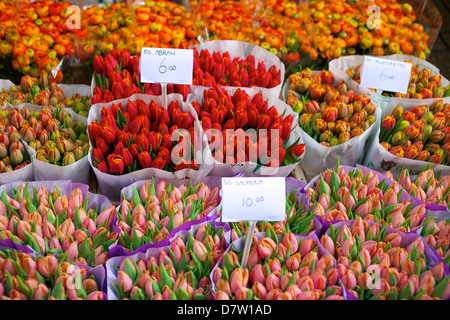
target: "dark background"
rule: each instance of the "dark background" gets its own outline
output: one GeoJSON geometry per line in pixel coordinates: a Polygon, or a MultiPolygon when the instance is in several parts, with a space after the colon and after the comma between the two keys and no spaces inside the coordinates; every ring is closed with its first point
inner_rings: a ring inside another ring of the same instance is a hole
{"type": "Polygon", "coordinates": [[[447,79],[450,79],[450,0],[433,0],[433,4],[436,6],[440,13],[443,21],[439,34],[431,51],[431,53],[427,60],[434,65],[440,69],[441,75],[447,79]]]}

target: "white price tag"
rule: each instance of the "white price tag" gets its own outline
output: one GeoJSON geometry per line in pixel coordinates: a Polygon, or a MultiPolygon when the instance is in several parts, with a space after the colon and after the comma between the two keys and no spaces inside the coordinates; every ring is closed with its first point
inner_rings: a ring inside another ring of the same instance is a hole
{"type": "Polygon", "coordinates": [[[141,51],[140,62],[141,82],[146,83],[161,83],[184,84],[192,84],[193,70],[193,62],[194,58],[192,49],[151,48],[142,47],[141,51]]]}
{"type": "Polygon", "coordinates": [[[365,57],[361,72],[361,81],[360,85],[364,87],[393,92],[407,93],[411,72],[412,64],[410,63],[385,59],[369,56],[365,56],[365,57]]]}
{"type": "Polygon", "coordinates": [[[227,222],[252,221],[281,221],[285,220],[286,202],[285,179],[281,177],[232,177],[234,178],[222,177],[222,221],[227,222]]]}

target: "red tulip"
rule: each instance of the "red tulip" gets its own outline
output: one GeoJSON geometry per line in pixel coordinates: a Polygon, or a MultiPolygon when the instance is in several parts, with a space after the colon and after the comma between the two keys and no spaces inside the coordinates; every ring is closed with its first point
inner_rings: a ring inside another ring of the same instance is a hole
{"type": "Polygon", "coordinates": [[[104,67],[105,63],[104,58],[100,55],[95,55],[94,58],[93,62],[94,70],[97,74],[103,74],[104,72],[104,67]]]}
{"type": "Polygon", "coordinates": [[[133,162],[133,157],[131,153],[128,148],[123,148],[120,154],[121,154],[125,166],[130,167],[132,166],[134,161],[133,162]]]}
{"type": "Polygon", "coordinates": [[[138,155],[138,159],[139,163],[142,168],[148,168],[151,166],[152,162],[151,156],[150,155],[147,151],[143,151],[138,155]]]}
{"type": "Polygon", "coordinates": [[[162,157],[158,156],[152,161],[151,166],[152,168],[163,169],[165,165],[165,161],[162,157]]]}
{"type": "Polygon", "coordinates": [[[124,164],[122,156],[117,155],[113,154],[110,154],[108,157],[109,166],[109,170],[111,174],[116,174],[114,173],[122,174],[124,170],[124,164]]]}

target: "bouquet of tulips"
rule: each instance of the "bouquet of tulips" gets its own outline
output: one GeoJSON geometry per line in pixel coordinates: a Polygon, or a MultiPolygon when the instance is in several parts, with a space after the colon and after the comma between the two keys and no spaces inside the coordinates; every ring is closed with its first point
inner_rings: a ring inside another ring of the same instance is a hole
{"type": "Polygon", "coordinates": [[[144,250],[132,256],[111,258],[107,263],[108,278],[110,283],[108,292],[110,297],[121,299],[142,300],[212,300],[212,295],[210,288],[211,282],[209,278],[211,271],[222,256],[227,246],[226,236],[227,226],[215,221],[193,225],[189,230],[180,231],[166,246],[144,250]]]}
{"type": "Polygon", "coordinates": [[[82,265],[69,263],[64,255],[57,258],[55,255],[49,254],[43,256],[37,255],[31,252],[23,252],[7,249],[0,251],[0,300],[106,300],[107,296],[101,289],[103,279],[105,275],[103,269],[91,268],[82,265]]]}
{"type": "Polygon", "coordinates": [[[41,106],[50,106],[58,108],[70,108],[76,113],[82,116],[87,117],[90,106],[90,100],[89,96],[84,96],[77,93],[70,97],[66,95],[60,85],[59,85],[54,81],[49,81],[47,74],[43,73],[39,78],[28,76],[23,76],[20,81],[19,85],[12,85],[7,88],[2,88],[0,95],[0,105],[7,103],[14,105],[19,105],[25,103],[41,106]]]}
{"type": "Polygon", "coordinates": [[[244,59],[239,57],[232,58],[228,51],[223,52],[215,51],[211,52],[207,49],[202,49],[199,53],[195,46],[194,49],[193,85],[198,85],[208,87],[214,87],[217,83],[223,86],[246,87],[250,87],[273,88],[281,84],[281,71],[274,64],[267,69],[263,61],[256,62],[254,55],[250,54],[244,59]]]}
{"type": "MultiPolygon", "coordinates": [[[[105,103],[129,97],[134,94],[161,95],[162,89],[160,83],[141,83],[141,77],[139,63],[141,58],[138,55],[131,57],[130,52],[125,49],[119,50],[114,48],[111,53],[107,53],[104,57],[100,55],[95,55],[93,61],[94,65],[93,92],[91,99],[91,104],[100,103],[105,103]]],[[[167,84],[167,94],[178,93],[182,95],[185,102],[190,91],[189,85],[178,84],[167,84]]]]}
{"type": "MultiPolygon", "coordinates": [[[[87,183],[89,172],[89,164],[86,156],[89,149],[89,145],[86,130],[85,118],[79,116],[66,109],[59,109],[48,106],[41,108],[34,106],[24,106],[22,107],[12,107],[8,109],[0,110],[0,126],[6,126],[5,130],[15,132],[14,134],[22,139],[29,153],[36,151],[36,161],[33,162],[35,180],[69,179],[81,182],[87,183]]],[[[1,127],[0,131],[5,131],[1,127]]]]}
{"type": "Polygon", "coordinates": [[[203,90],[201,100],[200,96],[194,97],[192,104],[195,109],[200,111],[198,115],[209,142],[209,147],[216,163],[213,169],[214,174],[222,175],[226,172],[234,171],[227,166],[248,164],[254,166],[243,170],[253,174],[262,166],[266,166],[286,171],[301,160],[304,154],[304,146],[299,132],[295,130],[294,115],[282,109],[282,105],[268,105],[281,100],[264,100],[264,93],[239,88],[231,95],[222,85],[216,85],[212,88],[203,90]]]}
{"type": "Polygon", "coordinates": [[[450,128],[447,124],[447,115],[450,111],[450,103],[444,104],[442,100],[438,100],[430,105],[420,105],[405,111],[402,106],[396,106],[391,113],[386,115],[383,119],[379,136],[379,142],[387,151],[396,156],[416,160],[446,165],[449,161],[448,151],[450,146],[450,128]]]}
{"type": "Polygon", "coordinates": [[[395,178],[390,171],[385,172],[385,176],[392,180],[394,180],[412,196],[426,203],[449,208],[450,206],[450,200],[449,196],[450,190],[450,176],[443,176],[439,177],[435,175],[433,170],[429,169],[427,165],[415,178],[412,176],[407,168],[403,169],[401,173],[395,178]]]}
{"type": "Polygon", "coordinates": [[[422,230],[420,234],[424,239],[427,244],[437,252],[437,253],[450,268],[450,253],[449,249],[450,239],[450,219],[447,217],[442,219],[437,216],[429,216],[424,221],[422,230]]]}
{"type": "Polygon", "coordinates": [[[376,105],[365,95],[356,95],[352,90],[348,90],[343,80],[334,85],[334,75],[328,71],[323,70],[320,74],[313,74],[309,67],[298,73],[294,74],[289,77],[289,86],[287,92],[287,103],[292,107],[294,111],[300,114],[300,125],[302,129],[316,141],[325,146],[335,146],[346,142],[353,138],[363,134],[376,121],[376,105]]]}
{"type": "Polygon", "coordinates": [[[337,260],[337,270],[341,282],[350,295],[363,300],[398,300],[404,299],[411,300],[450,299],[450,274],[444,263],[437,255],[435,251],[428,246],[423,238],[417,234],[401,232],[381,225],[368,222],[360,218],[355,220],[331,224],[328,231],[321,237],[320,242],[337,260]]]}
{"type": "MultiPolygon", "coordinates": [[[[164,180],[157,182],[153,179],[142,183],[136,183],[122,190],[122,194],[118,217],[119,240],[117,244],[123,247],[126,251],[134,251],[144,245],[143,249],[149,247],[145,244],[155,244],[169,237],[169,235],[185,223],[190,221],[203,220],[208,216],[213,215],[216,208],[220,203],[219,187],[213,188],[202,182],[193,185],[191,180],[189,184],[183,183],[178,186],[164,180]]],[[[115,248],[112,255],[117,255],[117,248],[115,248]]]]}
{"type": "Polygon", "coordinates": [[[242,259],[244,238],[234,241],[224,255],[222,260],[214,269],[211,274],[214,290],[214,299],[219,300],[306,300],[343,300],[342,289],[338,282],[338,270],[333,256],[323,248],[315,234],[307,236],[295,235],[291,232],[287,232],[282,235],[276,235],[274,229],[270,228],[264,233],[259,233],[254,236],[248,259],[247,265],[243,268],[240,263],[242,259]]]}
{"type": "Polygon", "coordinates": [[[385,177],[378,173],[363,167],[355,168],[337,165],[333,170],[328,169],[310,181],[303,191],[306,193],[311,212],[324,221],[328,222],[361,218],[366,221],[384,224],[391,228],[406,232],[418,229],[422,224],[427,212],[426,205],[413,198],[395,181],[387,181],[385,177]]]}
{"type": "Polygon", "coordinates": [[[62,193],[56,184],[52,189],[51,183],[19,183],[16,189],[12,186],[6,193],[6,187],[1,191],[0,201],[0,241],[10,241],[19,245],[27,245],[39,254],[65,254],[68,261],[85,264],[91,266],[104,264],[108,258],[108,247],[118,239],[118,233],[113,231],[113,225],[116,218],[115,209],[105,197],[93,196],[94,201],[90,200],[86,190],[83,191],[75,185],[66,182],[60,185],[62,193]]]}
{"type": "Polygon", "coordinates": [[[125,106],[120,102],[111,104],[110,108],[106,106],[100,107],[100,119],[91,121],[88,127],[88,131],[92,146],[92,158],[94,166],[103,173],[114,174],[126,174],[140,169],[153,168],[171,171],[177,171],[187,168],[198,170],[198,164],[185,161],[172,162],[171,153],[177,151],[183,157],[186,150],[197,149],[199,145],[199,137],[196,133],[194,127],[195,116],[193,111],[189,112],[176,100],[170,101],[167,110],[154,100],[150,100],[148,103],[141,99],[127,101],[125,106]],[[191,139],[184,139],[181,133],[179,141],[183,141],[183,149],[171,139],[174,131],[185,130],[191,139]]]}
{"type": "Polygon", "coordinates": [[[307,151],[302,163],[302,168],[308,181],[322,171],[335,165],[338,156],[344,164],[353,166],[361,162],[366,152],[366,145],[370,145],[370,136],[377,127],[373,125],[380,117],[380,110],[372,100],[365,94],[357,94],[352,90],[348,90],[347,85],[342,81],[336,81],[334,74],[328,71],[314,72],[307,67],[300,72],[289,76],[289,80],[284,86],[284,100],[292,107],[293,111],[299,113],[299,122],[307,151]]]}
{"type": "Polygon", "coordinates": [[[12,172],[23,168],[32,162],[31,161],[30,156],[27,151],[20,135],[17,131],[0,131],[0,173],[12,172]]]}
{"type": "MultiPolygon", "coordinates": [[[[382,91],[383,96],[403,98],[422,99],[437,98],[450,97],[450,85],[447,79],[443,78],[440,74],[433,74],[433,72],[425,67],[418,66],[418,63],[414,64],[413,60],[407,60],[404,62],[412,64],[411,77],[410,75],[407,93],[394,92],[382,91]]],[[[361,73],[362,65],[357,66],[346,70],[347,75],[354,81],[360,84],[361,80],[361,73]]]]}
{"type": "Polygon", "coordinates": [[[235,40],[213,40],[191,47],[194,51],[193,85],[207,88],[219,85],[226,87],[243,88],[254,87],[259,91],[265,93],[270,93],[278,96],[281,90],[285,75],[285,67],[279,57],[261,47],[248,42],[235,40]]]}

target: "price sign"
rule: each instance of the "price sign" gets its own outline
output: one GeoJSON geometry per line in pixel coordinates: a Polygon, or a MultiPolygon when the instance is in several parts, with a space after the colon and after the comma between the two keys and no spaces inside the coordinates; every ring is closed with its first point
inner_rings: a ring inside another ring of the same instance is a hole
{"type": "Polygon", "coordinates": [[[363,66],[361,72],[361,86],[369,88],[394,92],[406,93],[408,88],[411,72],[412,64],[404,62],[373,57],[365,56],[363,66]]]}
{"type": "Polygon", "coordinates": [[[222,221],[227,222],[252,221],[283,221],[285,217],[286,194],[285,189],[285,179],[277,177],[264,177],[228,178],[222,177],[222,221]]]}
{"type": "Polygon", "coordinates": [[[140,62],[141,82],[146,83],[162,83],[185,84],[192,84],[193,70],[193,49],[149,48],[143,47],[141,50],[140,62]]]}

